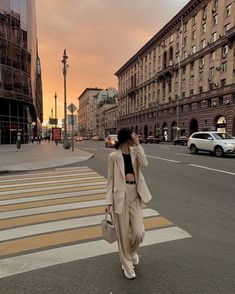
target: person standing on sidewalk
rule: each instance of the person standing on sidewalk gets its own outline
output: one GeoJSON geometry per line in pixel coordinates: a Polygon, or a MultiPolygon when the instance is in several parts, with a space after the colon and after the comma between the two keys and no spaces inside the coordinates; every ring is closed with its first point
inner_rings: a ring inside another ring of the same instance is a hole
{"type": "Polygon", "coordinates": [[[17,134],[16,142],[17,152],[20,150],[21,146],[21,134],[19,131],[17,134]]]}
{"type": "Polygon", "coordinates": [[[147,187],[141,168],[143,166],[147,166],[148,163],[143,149],[139,142],[138,136],[129,128],[121,128],[118,133],[118,141],[115,147],[117,150],[109,154],[108,165],[108,180],[106,196],[106,212],[114,214],[114,221],[118,230],[118,244],[120,260],[122,264],[122,268],[124,272],[125,277],[129,279],[133,279],[137,277],[133,267],[139,263],[138,249],[143,239],[145,231],[143,221],[143,216],[142,203],[148,203],[151,199],[151,195],[147,187]]]}

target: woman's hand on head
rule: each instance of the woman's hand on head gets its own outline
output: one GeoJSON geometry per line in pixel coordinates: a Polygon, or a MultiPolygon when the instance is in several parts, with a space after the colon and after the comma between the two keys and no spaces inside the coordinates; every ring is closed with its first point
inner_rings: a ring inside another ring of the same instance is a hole
{"type": "Polygon", "coordinates": [[[135,145],[139,145],[139,139],[137,134],[133,133],[131,135],[134,143],[135,145]]]}

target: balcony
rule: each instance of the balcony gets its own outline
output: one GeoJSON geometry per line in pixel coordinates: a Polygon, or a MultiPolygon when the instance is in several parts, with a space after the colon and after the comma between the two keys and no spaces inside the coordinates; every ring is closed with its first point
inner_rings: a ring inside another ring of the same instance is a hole
{"type": "Polygon", "coordinates": [[[134,95],[138,94],[139,89],[138,88],[137,86],[135,86],[131,87],[131,88],[127,90],[127,93],[129,97],[136,96],[134,95]]]}

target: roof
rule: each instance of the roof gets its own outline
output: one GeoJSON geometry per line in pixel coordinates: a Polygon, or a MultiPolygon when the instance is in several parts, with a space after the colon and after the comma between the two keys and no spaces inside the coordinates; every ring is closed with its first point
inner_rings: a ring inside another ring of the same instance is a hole
{"type": "Polygon", "coordinates": [[[104,90],[96,87],[94,88],[87,88],[82,92],[78,98],[78,101],[82,95],[83,96],[86,91],[99,91],[104,90]]]}

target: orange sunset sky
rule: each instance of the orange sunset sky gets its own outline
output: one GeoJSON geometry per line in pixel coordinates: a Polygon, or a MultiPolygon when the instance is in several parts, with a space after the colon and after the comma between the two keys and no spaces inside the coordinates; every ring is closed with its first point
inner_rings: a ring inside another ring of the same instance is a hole
{"type": "Polygon", "coordinates": [[[51,113],[51,108],[54,108],[54,95],[56,90],[58,98],[57,97],[58,118],[62,120],[63,114],[63,92],[62,57],[64,48],[67,48],[68,61],[69,67],[67,77],[67,104],[74,103],[78,105],[77,97],[88,87],[97,87],[101,88],[114,87],[117,89],[117,79],[114,73],[133,55],[186,4],[189,0],[36,0],[37,26],[37,32],[39,43],[39,52],[42,68],[44,107],[44,125],[47,121],[51,113]]]}

